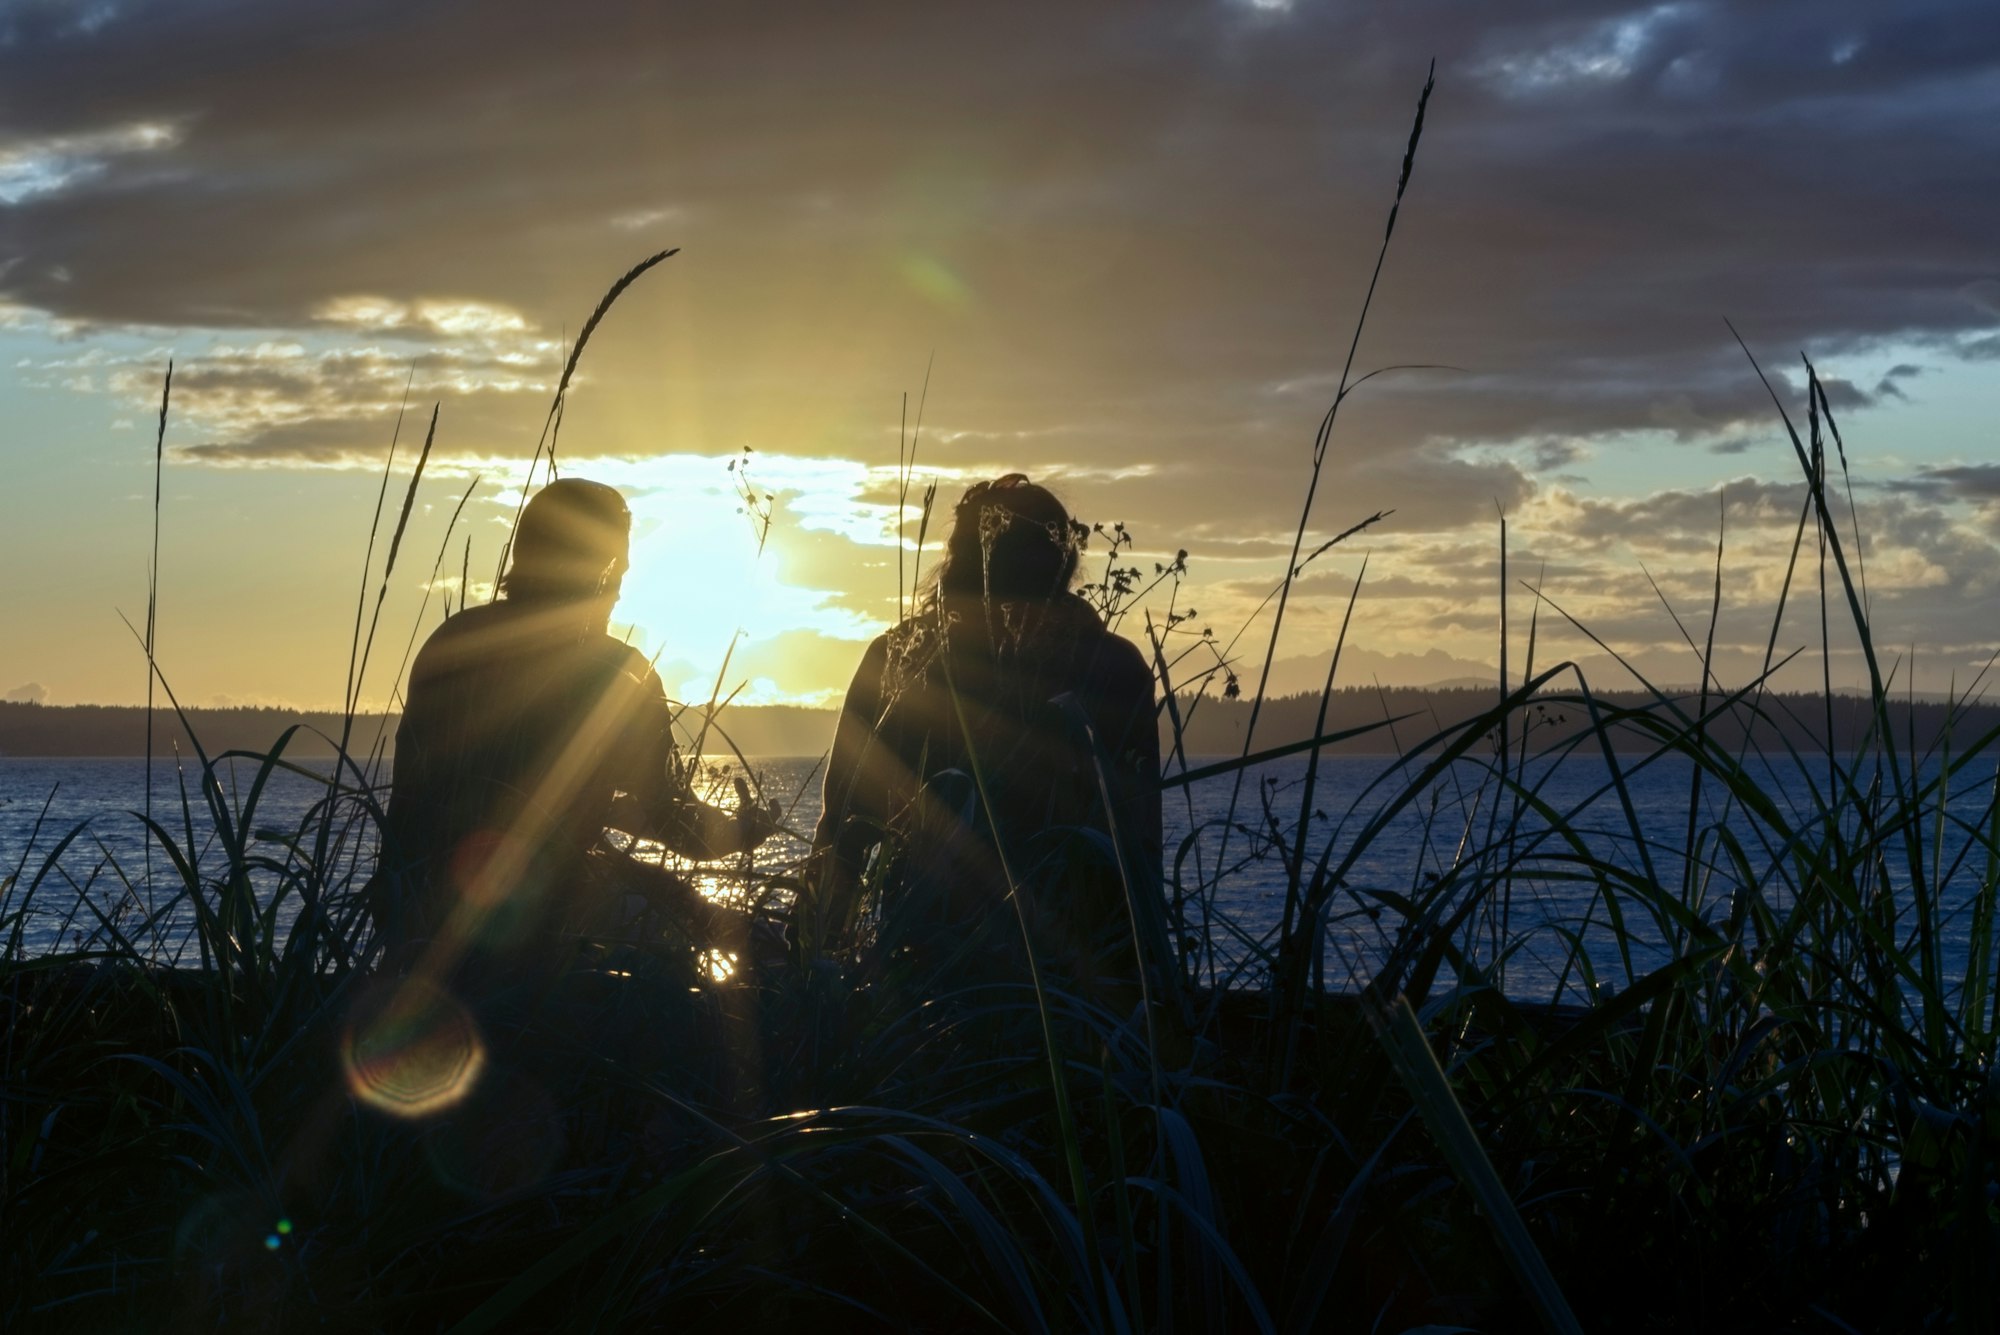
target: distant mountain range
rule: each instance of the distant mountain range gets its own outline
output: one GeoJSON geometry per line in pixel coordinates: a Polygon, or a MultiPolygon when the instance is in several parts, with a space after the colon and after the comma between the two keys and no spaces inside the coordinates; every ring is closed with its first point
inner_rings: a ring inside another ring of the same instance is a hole
{"type": "MultiPolygon", "coordinates": [[[[1447,686],[1356,688],[1335,691],[1326,702],[1323,733],[1372,729],[1330,749],[1348,754],[1396,754],[1491,707],[1498,685],[1447,686]]],[[[146,751],[145,709],[128,706],[56,706],[0,702],[0,757],[134,756],[146,751]]],[[[1241,754],[1248,734],[1253,751],[1311,738],[1320,720],[1320,700],[1316,694],[1266,699],[1250,732],[1252,705],[1245,700],[1180,700],[1181,748],[1189,757],[1241,754]]],[[[286,754],[302,758],[330,757],[345,722],[338,714],[262,708],[188,710],[188,724],[209,756],[228,750],[265,752],[289,729],[296,729],[286,754]]],[[[836,711],[788,706],[733,706],[723,712],[703,749],[714,754],[734,747],[746,756],[819,755],[830,746],[836,711]]],[[[1944,697],[1921,694],[1893,702],[1889,717],[1901,746],[1931,744],[1949,723],[1958,749],[2000,726],[2000,706],[1985,703],[1952,707],[1944,697]]],[[[1827,729],[1828,703],[1819,694],[1768,693],[1746,739],[1751,746],[1821,750],[1827,729]]],[[[1867,735],[1873,721],[1864,697],[1836,692],[1832,700],[1833,745],[1852,750],[1867,735]]],[[[1588,722],[1581,708],[1552,704],[1533,711],[1534,741],[1541,746],[1579,732],[1588,722]]],[[[349,751],[364,757],[379,747],[392,752],[397,716],[362,715],[351,724],[349,751]]],[[[154,755],[193,754],[193,744],[175,714],[162,708],[153,714],[154,755]]],[[[1740,709],[1710,728],[1714,740],[1733,749],[1745,744],[1747,711],[1740,709]]],[[[1596,697],[1604,708],[1644,708],[1652,697],[1636,692],[1607,692],[1596,697]]],[[[1614,746],[1627,751],[1648,749],[1654,744],[1643,730],[1628,728],[1614,732],[1614,746]]],[[[1691,716],[1697,707],[1694,691],[1677,696],[1679,707],[1691,716]]],[[[1174,746],[1172,723],[1162,716],[1163,752],[1174,746]]],[[[699,723],[692,711],[683,719],[691,729],[699,723]]]]}

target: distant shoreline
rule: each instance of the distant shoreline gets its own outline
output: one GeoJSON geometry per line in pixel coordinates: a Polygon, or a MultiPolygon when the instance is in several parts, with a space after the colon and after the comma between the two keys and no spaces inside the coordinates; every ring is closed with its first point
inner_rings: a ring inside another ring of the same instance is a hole
{"type": "MultiPolygon", "coordinates": [[[[210,757],[226,751],[266,752],[293,729],[284,754],[301,759],[331,758],[347,720],[336,712],[266,708],[188,709],[186,728],[171,708],[153,710],[152,737],[153,755],[193,754],[195,740],[210,757]]],[[[148,736],[144,706],[40,705],[0,702],[0,757],[42,759],[144,756],[148,736]]],[[[816,755],[828,749],[837,711],[786,706],[732,706],[719,716],[719,726],[745,755],[816,755]]],[[[399,715],[356,714],[350,730],[349,753],[364,756],[380,745],[392,755],[399,715]]]]}
{"type": "MultiPolygon", "coordinates": [[[[1335,691],[1324,706],[1325,734],[1368,730],[1326,748],[1336,754],[1395,756],[1493,707],[1494,688],[1354,688],[1335,691]]],[[[36,759],[141,757],[146,747],[146,711],[142,706],[46,705],[0,702],[0,758],[36,759]]],[[[1864,697],[1836,693],[1831,702],[1833,737],[1827,739],[1828,702],[1818,694],[1772,693],[1763,698],[1760,717],[1751,718],[1745,705],[1712,721],[1708,735],[1715,746],[1752,749],[1853,750],[1865,740],[1875,720],[1864,697]]],[[[232,751],[265,753],[292,729],[286,755],[304,760],[332,758],[345,721],[335,712],[239,708],[187,710],[187,722],[206,755],[232,751]]],[[[838,711],[794,706],[730,706],[711,727],[709,749],[719,751],[718,732],[746,757],[819,756],[830,746],[838,711]]],[[[1959,744],[2000,727],[2000,704],[1960,705],[1920,698],[1892,701],[1887,712],[1899,746],[1928,747],[1949,726],[1959,744]]],[[[1185,754],[1209,756],[1241,755],[1251,714],[1249,701],[1211,698],[1179,701],[1185,754]]],[[[1308,740],[1322,717],[1316,694],[1267,699],[1258,715],[1253,751],[1308,740]]],[[[1530,705],[1533,748],[1548,746],[1581,733],[1586,723],[1579,706],[1530,705]]],[[[350,730],[349,753],[365,757],[379,746],[391,755],[399,715],[357,714],[350,730]]],[[[194,754],[193,741],[172,709],[154,710],[152,744],[155,757],[194,754]]],[[[1596,696],[1600,709],[1641,709],[1656,702],[1640,692],[1615,691],[1596,696]]],[[[1639,729],[1615,729],[1612,744],[1622,752],[1650,751],[1657,743],[1639,729]]],[[[1162,755],[1172,754],[1174,739],[1163,717],[1162,755]]],[[[1689,717],[1699,711],[1692,695],[1675,699],[1689,717]]],[[[1522,718],[1517,712],[1512,733],[1518,739],[1522,718]]]]}

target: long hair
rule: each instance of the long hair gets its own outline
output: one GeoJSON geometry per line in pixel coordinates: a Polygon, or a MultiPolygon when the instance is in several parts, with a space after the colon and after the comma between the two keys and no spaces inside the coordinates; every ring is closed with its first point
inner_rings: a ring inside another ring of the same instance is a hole
{"type": "Polygon", "coordinates": [[[936,593],[975,595],[1004,600],[1052,598],[1067,591],[1079,564],[1081,528],[1053,493],[1017,472],[971,485],[956,505],[944,556],[936,570],[936,593]]]}

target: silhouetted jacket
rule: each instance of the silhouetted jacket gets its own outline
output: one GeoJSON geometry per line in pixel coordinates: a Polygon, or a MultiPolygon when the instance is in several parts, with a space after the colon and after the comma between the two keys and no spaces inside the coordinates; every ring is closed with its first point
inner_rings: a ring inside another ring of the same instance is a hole
{"type": "Polygon", "coordinates": [[[405,711],[399,728],[381,866],[391,880],[392,935],[427,936],[469,895],[522,930],[544,930],[559,922],[584,860],[610,822],[695,857],[721,856],[739,846],[734,818],[693,798],[676,766],[671,716],[660,680],[638,651],[579,621],[575,606],[508,599],[460,611],[433,633],[412,667],[405,711]]]}
{"type": "MultiPolygon", "coordinates": [[[[849,893],[868,851],[891,826],[907,832],[941,822],[972,826],[981,845],[999,837],[1020,871],[1038,837],[1061,826],[1081,826],[1111,833],[1100,791],[1100,760],[1118,833],[1145,876],[1157,871],[1161,834],[1159,758],[1152,675],[1139,649],[1111,632],[1084,600],[1067,593],[1051,599],[988,602],[976,596],[946,595],[870,644],[846,696],[826,774],[823,812],[814,840],[824,884],[834,898],[849,893]],[[942,798],[936,779],[954,770],[962,776],[953,799],[942,798]],[[968,786],[975,756],[987,791],[982,804],[968,786]]],[[[991,857],[974,866],[960,858],[945,893],[994,899],[1006,890],[991,857]]]]}

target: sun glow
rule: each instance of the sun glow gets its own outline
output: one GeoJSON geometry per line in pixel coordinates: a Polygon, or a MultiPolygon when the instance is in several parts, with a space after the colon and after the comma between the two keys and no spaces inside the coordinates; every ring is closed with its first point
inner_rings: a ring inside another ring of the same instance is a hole
{"type": "Polygon", "coordinates": [[[788,476],[781,460],[757,461],[750,487],[764,513],[753,513],[726,461],[692,455],[631,461],[597,460],[577,464],[577,472],[611,482],[626,493],[634,518],[630,569],[614,617],[614,634],[630,626],[634,644],[656,660],[669,692],[679,697],[705,699],[734,643],[738,651],[720,689],[725,694],[742,682],[760,704],[817,694],[805,681],[769,680],[769,667],[754,668],[746,647],[802,631],[857,645],[881,628],[879,623],[839,601],[847,577],[813,556],[826,527],[794,507],[802,480],[788,476]]]}
{"type": "Polygon", "coordinates": [[[734,636],[760,640],[814,621],[824,595],[781,582],[768,550],[761,559],[742,519],[725,514],[730,523],[694,516],[634,538],[631,568],[614,618],[641,632],[648,652],[664,648],[664,657],[718,662],[734,636]]]}

